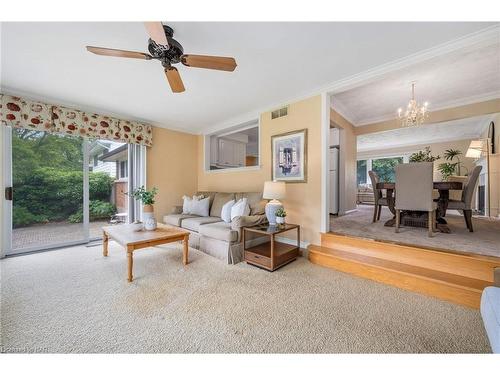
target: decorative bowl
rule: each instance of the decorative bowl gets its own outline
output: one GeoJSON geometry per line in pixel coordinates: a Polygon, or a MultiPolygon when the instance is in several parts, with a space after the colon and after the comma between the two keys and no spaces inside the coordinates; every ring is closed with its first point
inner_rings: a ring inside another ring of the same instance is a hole
{"type": "Polygon", "coordinates": [[[136,232],[139,231],[143,230],[144,226],[142,222],[135,222],[131,224],[130,224],[132,231],[136,232]]]}

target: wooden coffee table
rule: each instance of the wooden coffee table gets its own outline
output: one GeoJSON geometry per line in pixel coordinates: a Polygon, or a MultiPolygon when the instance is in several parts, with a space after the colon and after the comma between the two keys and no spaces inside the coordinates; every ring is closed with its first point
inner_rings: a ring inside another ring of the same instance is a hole
{"type": "Polygon", "coordinates": [[[128,280],[130,283],[133,279],[132,271],[133,267],[133,252],[136,250],[178,241],[183,241],[183,263],[185,266],[188,262],[188,248],[189,232],[176,227],[162,224],[158,224],[158,228],[153,231],[133,231],[131,224],[123,224],[103,227],[103,256],[108,256],[108,243],[110,238],[114,240],[126,248],[128,263],[128,280]]]}

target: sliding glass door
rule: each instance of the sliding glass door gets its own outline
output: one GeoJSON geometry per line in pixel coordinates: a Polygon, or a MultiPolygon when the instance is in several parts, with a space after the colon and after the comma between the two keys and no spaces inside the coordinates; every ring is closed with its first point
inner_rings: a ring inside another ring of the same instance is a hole
{"type": "Polygon", "coordinates": [[[60,134],[54,134],[26,129],[13,129],[7,127],[1,129],[4,133],[4,183],[7,188],[5,192],[4,221],[6,236],[4,243],[6,255],[15,254],[84,243],[101,238],[103,225],[119,225],[133,220],[134,209],[138,211],[127,193],[132,186],[139,186],[144,183],[144,175],[145,151],[143,146],[133,145],[106,140],[89,140],[79,137],[60,134]],[[131,155],[133,162],[128,162],[131,155]]]}
{"type": "Polygon", "coordinates": [[[11,154],[12,212],[11,253],[18,253],[56,246],[62,244],[68,244],[81,242],[87,239],[84,213],[84,162],[85,144],[82,138],[54,134],[26,129],[11,129],[11,154]]]}

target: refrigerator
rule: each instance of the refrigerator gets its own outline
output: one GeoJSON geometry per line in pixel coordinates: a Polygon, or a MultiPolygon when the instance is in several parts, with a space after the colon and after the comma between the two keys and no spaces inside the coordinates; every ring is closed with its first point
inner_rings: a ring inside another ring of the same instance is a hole
{"type": "Polygon", "coordinates": [[[339,208],[339,147],[334,147],[330,148],[329,167],[330,191],[330,214],[338,214],[339,208]]]}

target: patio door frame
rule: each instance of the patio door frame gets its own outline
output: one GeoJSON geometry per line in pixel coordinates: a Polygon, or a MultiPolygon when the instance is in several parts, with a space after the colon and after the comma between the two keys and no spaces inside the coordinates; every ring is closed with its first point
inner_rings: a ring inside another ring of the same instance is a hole
{"type": "MultiPolygon", "coordinates": [[[[73,241],[68,241],[54,244],[16,249],[12,249],[12,239],[13,223],[12,219],[13,209],[13,200],[7,200],[4,191],[2,191],[3,208],[2,219],[3,217],[2,256],[16,255],[71,246],[88,243],[89,241],[89,146],[89,141],[85,139],[82,144],[83,160],[83,182],[82,186],[83,192],[83,231],[84,235],[82,239],[73,241]]],[[[12,128],[8,126],[2,126],[3,150],[3,174],[2,179],[4,188],[13,187],[12,172],[12,128]]]]}

